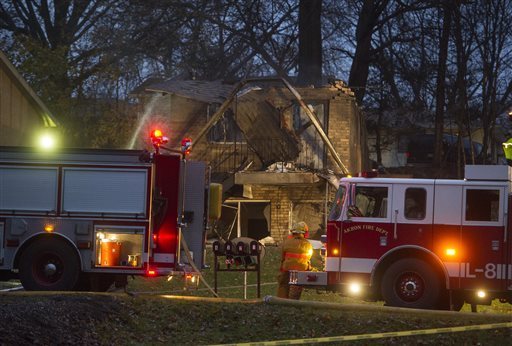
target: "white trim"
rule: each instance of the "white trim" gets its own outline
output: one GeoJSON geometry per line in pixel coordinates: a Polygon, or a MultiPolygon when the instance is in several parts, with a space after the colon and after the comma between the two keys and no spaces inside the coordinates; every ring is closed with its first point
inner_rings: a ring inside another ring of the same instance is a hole
{"type": "Polygon", "coordinates": [[[153,258],[154,262],[159,263],[174,263],[174,254],[162,253],[155,253],[153,256],[153,258]]]}
{"type": "Polygon", "coordinates": [[[443,262],[449,277],[464,277],[460,275],[460,262],[443,262]]]}
{"type": "Polygon", "coordinates": [[[337,272],[365,273],[372,273],[374,266],[378,259],[364,258],[349,258],[345,257],[341,258],[341,266],[339,257],[327,257],[326,260],[326,266],[325,264],[326,271],[337,272]]]}

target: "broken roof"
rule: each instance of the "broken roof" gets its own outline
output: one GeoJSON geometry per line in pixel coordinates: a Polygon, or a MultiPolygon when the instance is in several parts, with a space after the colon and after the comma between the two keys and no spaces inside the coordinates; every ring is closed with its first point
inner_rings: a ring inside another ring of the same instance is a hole
{"type": "Polygon", "coordinates": [[[219,80],[215,81],[189,80],[172,80],[174,79],[149,85],[144,89],[147,91],[158,92],[174,94],[179,96],[196,100],[208,103],[223,103],[230,94],[234,87],[232,84],[227,84],[219,80]]]}

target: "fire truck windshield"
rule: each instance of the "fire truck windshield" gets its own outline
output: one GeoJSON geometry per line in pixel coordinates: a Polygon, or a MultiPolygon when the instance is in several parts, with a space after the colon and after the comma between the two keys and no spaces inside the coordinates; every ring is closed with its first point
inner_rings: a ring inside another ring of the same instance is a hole
{"type": "Polygon", "coordinates": [[[346,191],[347,191],[346,186],[342,185],[341,185],[338,190],[332,205],[331,210],[329,214],[329,220],[332,221],[337,220],[341,217],[344,203],[345,199],[346,191]]]}

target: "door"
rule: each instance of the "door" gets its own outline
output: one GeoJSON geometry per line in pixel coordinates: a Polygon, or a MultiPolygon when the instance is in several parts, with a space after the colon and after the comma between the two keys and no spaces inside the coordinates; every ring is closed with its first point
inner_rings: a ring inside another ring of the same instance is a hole
{"type": "Polygon", "coordinates": [[[391,198],[393,194],[393,184],[369,183],[358,183],[356,184],[351,184],[349,196],[347,215],[347,219],[342,222],[341,271],[364,274],[370,274],[376,261],[390,248],[390,237],[392,237],[393,227],[391,220],[391,198]]]}
{"type": "Polygon", "coordinates": [[[393,235],[391,239],[393,246],[408,245],[417,245],[429,249],[432,247],[433,198],[433,184],[426,184],[422,185],[416,184],[395,184],[393,191],[392,219],[393,227],[393,235]]]}
{"type": "Polygon", "coordinates": [[[497,290],[501,291],[506,289],[506,282],[508,267],[506,260],[506,252],[505,231],[505,221],[506,196],[507,188],[503,186],[466,186],[463,190],[463,200],[462,235],[463,254],[462,252],[463,272],[461,283],[462,288],[497,290]]]}
{"type": "Polygon", "coordinates": [[[270,201],[265,201],[227,200],[223,206],[221,216],[215,231],[220,238],[227,239],[242,237],[247,237],[253,239],[260,240],[269,236],[271,228],[270,201]]]}

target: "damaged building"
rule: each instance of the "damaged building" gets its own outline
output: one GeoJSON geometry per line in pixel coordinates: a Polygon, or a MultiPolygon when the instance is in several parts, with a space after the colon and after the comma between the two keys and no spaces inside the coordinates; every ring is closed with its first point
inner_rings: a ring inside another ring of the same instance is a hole
{"type": "Polygon", "coordinates": [[[293,223],[302,220],[309,224],[312,238],[318,237],[325,232],[326,219],[337,179],[341,176],[367,168],[366,132],[363,119],[351,91],[340,81],[332,81],[321,87],[294,87],[285,80],[278,78],[247,80],[233,84],[218,81],[172,80],[146,84],[137,95],[143,106],[140,111],[140,118],[148,118],[169,133],[169,147],[179,147],[181,139],[186,136],[193,140],[191,159],[207,161],[210,165],[212,182],[223,184],[223,202],[222,218],[216,223],[211,235],[225,239],[243,236],[257,239],[270,238],[280,241],[287,233],[293,223]]]}

